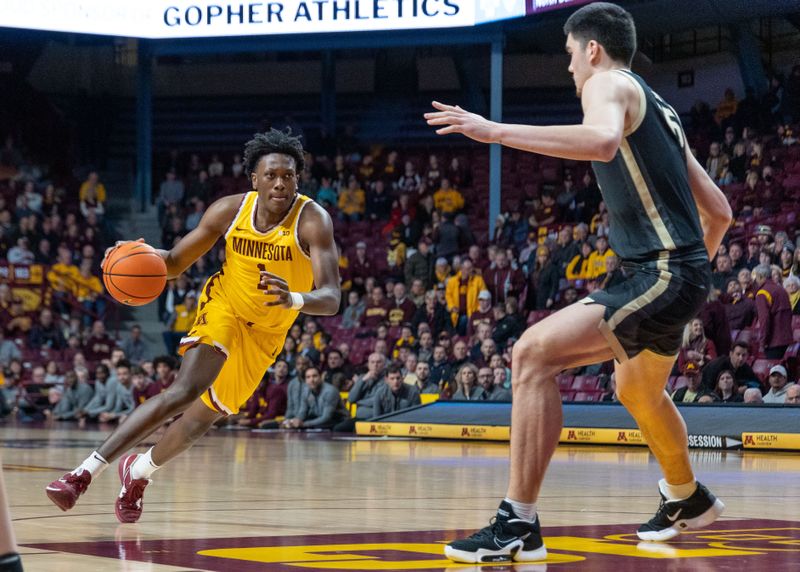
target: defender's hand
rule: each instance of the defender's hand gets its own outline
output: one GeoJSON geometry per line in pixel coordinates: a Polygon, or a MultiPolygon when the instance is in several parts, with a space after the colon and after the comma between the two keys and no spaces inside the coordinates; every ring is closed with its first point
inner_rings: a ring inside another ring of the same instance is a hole
{"type": "Polygon", "coordinates": [[[124,244],[132,242],[138,242],[143,243],[145,242],[144,238],[140,238],[134,241],[117,241],[114,246],[110,247],[105,250],[104,256],[101,262],[101,270],[104,269],[105,263],[107,258],[112,251],[118,247],[124,244]]]}
{"type": "Polygon", "coordinates": [[[439,111],[423,114],[428,124],[434,126],[445,126],[435,131],[439,136],[453,133],[460,133],[476,141],[483,143],[492,143],[497,142],[497,124],[479,115],[464,110],[458,106],[452,106],[433,101],[432,106],[439,111]]]}
{"type": "Polygon", "coordinates": [[[275,299],[264,303],[264,305],[269,307],[276,306],[287,308],[291,308],[292,304],[288,283],[282,278],[263,269],[260,273],[260,280],[259,285],[264,289],[264,294],[275,296],[275,299]]]}

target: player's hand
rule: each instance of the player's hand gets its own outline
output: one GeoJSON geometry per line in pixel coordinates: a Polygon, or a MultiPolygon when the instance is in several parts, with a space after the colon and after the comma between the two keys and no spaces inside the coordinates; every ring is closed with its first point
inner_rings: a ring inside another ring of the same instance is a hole
{"type": "Polygon", "coordinates": [[[432,126],[444,126],[436,130],[437,135],[444,135],[454,133],[460,133],[476,141],[483,143],[490,143],[497,142],[497,124],[479,115],[464,110],[458,106],[452,106],[433,101],[432,106],[439,111],[423,114],[428,124],[432,126]]]}
{"type": "Polygon", "coordinates": [[[286,308],[291,308],[292,304],[288,283],[282,278],[263,269],[260,273],[260,287],[265,288],[264,293],[275,297],[275,299],[264,303],[265,306],[278,306],[286,308]]]}
{"type": "Polygon", "coordinates": [[[103,269],[107,258],[112,251],[118,247],[124,244],[132,242],[138,242],[143,243],[145,242],[144,238],[140,238],[134,241],[116,241],[115,245],[106,249],[103,258],[101,262],[101,270],[103,269]]]}

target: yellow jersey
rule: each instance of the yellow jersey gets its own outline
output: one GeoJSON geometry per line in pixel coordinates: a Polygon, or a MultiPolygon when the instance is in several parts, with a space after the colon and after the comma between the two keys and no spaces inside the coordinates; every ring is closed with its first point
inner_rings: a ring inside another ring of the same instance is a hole
{"type": "Polygon", "coordinates": [[[284,279],[292,292],[309,292],[313,287],[313,274],[310,256],[300,246],[298,234],[298,222],[303,208],[312,201],[307,197],[298,193],[288,212],[281,221],[264,234],[255,228],[258,199],[258,192],[252,191],[245,194],[239,209],[225,234],[226,246],[226,257],[222,269],[206,283],[206,304],[212,301],[215,288],[219,288],[232,313],[252,327],[265,332],[285,334],[294,322],[299,312],[279,306],[265,306],[264,302],[273,301],[274,297],[264,295],[264,287],[260,286],[260,270],[265,270],[284,279]]]}

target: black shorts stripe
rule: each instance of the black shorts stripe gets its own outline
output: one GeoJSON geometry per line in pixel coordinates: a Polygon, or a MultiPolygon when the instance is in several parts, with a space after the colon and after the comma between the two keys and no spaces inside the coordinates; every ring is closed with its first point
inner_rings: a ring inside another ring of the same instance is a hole
{"type": "Polygon", "coordinates": [[[710,268],[706,258],[693,253],[688,259],[675,252],[669,253],[664,252],[659,260],[622,263],[628,277],[626,281],[609,289],[593,292],[587,299],[587,303],[597,303],[605,306],[604,322],[599,327],[609,341],[618,361],[624,361],[637,355],[644,350],[667,356],[675,356],[679,350],[685,325],[695,317],[706,301],[710,283],[710,268]]]}

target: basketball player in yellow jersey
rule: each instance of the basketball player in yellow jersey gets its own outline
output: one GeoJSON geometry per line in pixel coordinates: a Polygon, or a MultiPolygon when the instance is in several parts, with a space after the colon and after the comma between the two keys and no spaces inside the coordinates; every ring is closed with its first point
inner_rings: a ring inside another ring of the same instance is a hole
{"type": "Polygon", "coordinates": [[[331,219],[325,210],[308,198],[297,193],[297,180],[305,165],[300,139],[275,129],[256,136],[245,145],[244,160],[254,191],[222,198],[210,206],[197,228],[185,236],[171,251],[161,251],[170,279],[179,275],[223,237],[226,241],[226,260],[221,270],[207,281],[201,294],[195,324],[180,344],[184,359],[175,383],[164,392],[141,405],[79,467],[50,484],[46,490],[50,499],[64,511],[72,507],[91,482],[112,462],[177,414],[184,414],[170,426],[159,442],[146,453],[122,456],[118,467],[122,488],[114,509],[120,522],[136,522],[141,515],[143,493],[153,471],[190,446],[222,416],[236,413],[257,387],[263,375],[283,347],[284,338],[299,313],[330,315],[337,313],[341,296],[337,254],[331,219]]]}

